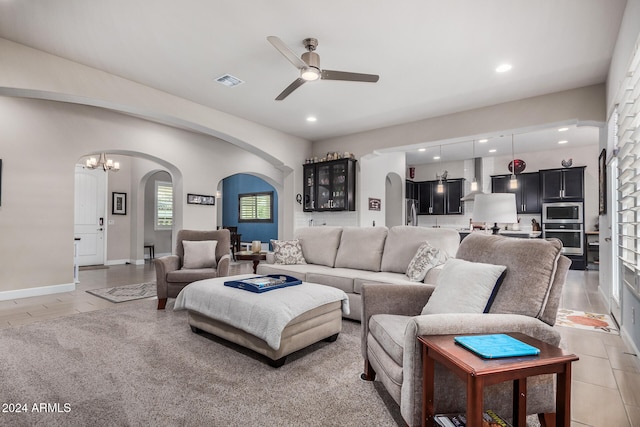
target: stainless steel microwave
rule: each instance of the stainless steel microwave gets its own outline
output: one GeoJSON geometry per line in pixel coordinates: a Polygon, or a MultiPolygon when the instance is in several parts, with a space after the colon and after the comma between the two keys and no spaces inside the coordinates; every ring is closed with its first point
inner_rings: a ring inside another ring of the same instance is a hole
{"type": "Polygon", "coordinates": [[[557,203],[543,203],[542,218],[543,223],[583,223],[583,202],[559,202],[557,203]]]}

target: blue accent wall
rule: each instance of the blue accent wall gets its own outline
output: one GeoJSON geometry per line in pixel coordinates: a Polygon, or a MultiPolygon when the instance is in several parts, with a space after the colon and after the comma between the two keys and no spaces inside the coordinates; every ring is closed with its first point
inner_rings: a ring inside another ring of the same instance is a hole
{"type": "Polygon", "coordinates": [[[222,218],[222,226],[237,226],[242,242],[250,242],[254,240],[259,240],[264,243],[268,243],[272,239],[277,239],[278,227],[277,219],[278,217],[278,195],[274,187],[260,178],[246,174],[237,174],[223,179],[222,198],[223,203],[222,218]],[[270,223],[238,223],[238,195],[246,193],[268,192],[273,191],[273,210],[274,222],[270,223]]]}

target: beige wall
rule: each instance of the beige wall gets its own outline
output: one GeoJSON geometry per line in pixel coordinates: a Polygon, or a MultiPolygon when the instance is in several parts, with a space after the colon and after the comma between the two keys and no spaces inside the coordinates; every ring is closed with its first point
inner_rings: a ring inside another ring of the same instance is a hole
{"type": "Polygon", "coordinates": [[[433,118],[315,142],[313,146],[314,155],[321,156],[325,153],[335,151],[350,151],[360,156],[380,150],[434,141],[449,141],[453,142],[469,140],[479,135],[491,135],[498,132],[519,134],[529,130],[540,129],[554,124],[569,123],[596,124],[605,122],[605,84],[592,86],[540,96],[433,118]]]}
{"type": "Polygon", "coordinates": [[[110,152],[121,160],[123,169],[128,167],[127,156],[142,157],[153,161],[149,165],[109,175],[108,201],[112,191],[128,192],[128,212],[126,216],[107,216],[117,222],[108,232],[108,259],[135,261],[142,260],[144,231],[142,179],[158,164],[172,175],[177,201],[176,226],[200,229],[215,228],[217,224],[216,210],[193,209],[186,202],[186,193],[214,194],[220,179],[236,173],[254,173],[266,177],[282,192],[286,185],[285,173],[266,160],[216,138],[173,128],[97,108],[57,102],[5,97],[0,97],[0,128],[3,132],[2,145],[3,171],[2,205],[0,209],[0,297],[15,297],[15,291],[38,287],[67,285],[73,283],[73,229],[74,165],[88,154],[103,151],[110,152]]]}

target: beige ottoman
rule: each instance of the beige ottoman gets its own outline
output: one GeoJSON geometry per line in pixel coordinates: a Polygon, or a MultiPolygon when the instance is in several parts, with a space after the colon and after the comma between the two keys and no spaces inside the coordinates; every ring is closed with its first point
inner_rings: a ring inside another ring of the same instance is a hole
{"type": "Polygon", "coordinates": [[[348,313],[348,297],[344,292],[335,288],[309,283],[277,289],[259,294],[223,285],[225,280],[239,280],[256,275],[244,275],[223,278],[209,279],[193,283],[184,288],[176,298],[175,310],[188,309],[188,320],[193,332],[204,331],[254,351],[267,357],[271,366],[280,367],[285,363],[287,355],[322,340],[335,341],[341,331],[343,313],[348,313]]]}

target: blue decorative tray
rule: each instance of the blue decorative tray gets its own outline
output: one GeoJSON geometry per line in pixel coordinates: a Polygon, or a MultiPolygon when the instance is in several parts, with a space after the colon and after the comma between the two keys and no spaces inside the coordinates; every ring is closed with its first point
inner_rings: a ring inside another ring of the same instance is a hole
{"type": "Polygon", "coordinates": [[[261,293],[280,288],[302,284],[302,281],[291,276],[274,274],[272,275],[258,276],[235,281],[225,281],[223,285],[245,290],[256,293],[261,293]]]}

